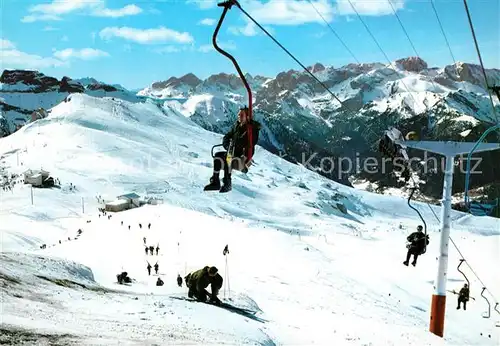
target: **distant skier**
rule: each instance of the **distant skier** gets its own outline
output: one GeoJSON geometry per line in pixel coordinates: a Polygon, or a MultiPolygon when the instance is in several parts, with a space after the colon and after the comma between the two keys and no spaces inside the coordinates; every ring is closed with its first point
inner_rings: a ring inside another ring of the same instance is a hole
{"type": "Polygon", "coordinates": [[[143,237],[143,241],[145,245],[146,243],[146,237],[143,237]]]}
{"type": "Polygon", "coordinates": [[[252,158],[256,144],[258,140],[259,132],[261,125],[249,117],[249,108],[245,107],[240,109],[238,115],[238,119],[236,123],[229,132],[224,135],[222,144],[226,151],[222,151],[215,154],[213,166],[213,174],[210,179],[210,183],[204,187],[204,191],[211,191],[218,190],[222,193],[228,192],[232,190],[231,175],[230,168],[247,173],[248,169],[252,163],[252,158]],[[222,169],[224,171],[223,186],[220,185],[219,174],[222,169]],[[229,165],[227,161],[230,161],[231,167],[229,165]]]}
{"type": "Polygon", "coordinates": [[[164,283],[162,279],[158,277],[156,284],[156,286],[163,286],[164,284],[164,283]]]}
{"type": "Polygon", "coordinates": [[[426,247],[429,243],[429,236],[423,233],[423,228],[420,224],[417,228],[417,232],[412,233],[407,237],[407,241],[410,242],[407,246],[408,249],[406,261],[403,262],[404,265],[408,266],[411,255],[413,255],[414,259],[412,263],[413,266],[416,266],[417,259],[419,255],[423,254],[426,247]]]}
{"type": "Polygon", "coordinates": [[[148,269],[148,275],[151,275],[151,269],[152,267],[148,261],[147,271],[148,269]]]}
{"type": "Polygon", "coordinates": [[[218,268],[206,266],[199,270],[189,274],[185,277],[185,281],[186,285],[189,289],[188,293],[188,297],[192,298],[195,297],[198,301],[206,302],[208,293],[205,288],[211,285],[210,302],[220,304],[220,301],[217,296],[219,291],[222,286],[223,282],[223,278],[218,274],[218,268]]]}
{"type": "Polygon", "coordinates": [[[151,223],[148,224],[148,229],[152,228],[151,227],[151,223]]]}
{"type": "Polygon", "coordinates": [[[469,299],[469,289],[467,284],[464,284],[464,285],[458,294],[458,302],[457,309],[461,309],[460,308],[461,303],[463,303],[463,309],[466,310],[466,304],[469,299]]]}
{"type": "Polygon", "coordinates": [[[139,228],[142,229],[142,225],[143,224],[139,223],[139,228]]]}
{"type": "Polygon", "coordinates": [[[159,251],[160,247],[159,249],[159,245],[157,245],[156,250],[156,255],[158,255],[159,251]]]}
{"type": "Polygon", "coordinates": [[[155,272],[157,274],[158,274],[159,266],[157,262],[156,262],[154,266],[155,272]]]}
{"type": "Polygon", "coordinates": [[[122,272],[122,273],[117,275],[117,280],[119,284],[127,283],[131,283],[132,281],[130,277],[128,277],[128,273],[126,272],[122,272]]]}
{"type": "Polygon", "coordinates": [[[145,247],[145,254],[148,255],[148,251],[149,249],[146,245],[145,247]]]}
{"type": "Polygon", "coordinates": [[[150,246],[149,248],[150,252],[150,255],[153,256],[154,254],[154,248],[155,250],[154,246],[150,246]]]}
{"type": "Polygon", "coordinates": [[[182,287],[182,283],[183,281],[181,276],[179,275],[181,274],[178,274],[177,279],[177,283],[179,287],[182,287]]]}

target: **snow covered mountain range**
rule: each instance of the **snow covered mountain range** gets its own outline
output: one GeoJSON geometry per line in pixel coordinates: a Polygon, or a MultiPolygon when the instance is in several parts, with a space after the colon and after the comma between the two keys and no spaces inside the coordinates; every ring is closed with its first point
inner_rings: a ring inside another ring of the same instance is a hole
{"type": "MultiPolygon", "coordinates": [[[[366,172],[354,166],[348,167],[339,163],[345,159],[365,161],[369,156],[381,161],[376,144],[386,127],[397,125],[404,133],[415,130],[422,139],[441,140],[475,141],[495,118],[479,66],[460,62],[443,68],[430,67],[420,58],[411,57],[398,60],[389,66],[379,63],[351,64],[338,68],[318,64],[308,67],[310,71],[340,99],[342,105],[306,72],[293,70],[282,72],[273,78],[247,75],[254,97],[254,118],[263,124],[259,145],[291,162],[298,163],[329,178],[347,185],[352,185],[383,193],[400,193],[395,189],[404,186],[398,173],[393,173],[391,164],[384,170],[366,172]]],[[[0,119],[0,132],[11,133],[16,127],[16,122],[23,122],[31,111],[41,106],[48,108],[60,102],[71,92],[82,92],[96,96],[112,96],[135,102],[143,102],[146,98],[153,99],[167,109],[176,110],[208,130],[224,134],[234,122],[238,109],[247,102],[246,91],[237,75],[221,73],[203,80],[192,74],[155,82],[135,95],[118,86],[117,90],[105,92],[102,84],[92,79],[72,81],[65,79],[53,85],[50,77],[26,72],[31,77],[24,77],[20,71],[4,71],[0,94],[5,120],[0,119]],[[40,84],[50,87],[34,88],[27,79],[51,80],[40,84]],[[65,85],[75,85],[70,92],[65,85]]],[[[471,180],[471,188],[476,189],[478,198],[491,199],[500,197],[500,166],[492,164],[500,159],[499,151],[479,155],[483,173],[471,180]]],[[[418,172],[415,178],[424,197],[436,201],[441,195],[442,172],[433,170],[421,171],[421,166],[413,166],[418,172]]],[[[488,69],[487,73],[489,85],[500,85],[500,69],[488,69]]],[[[463,192],[464,174],[456,169],[454,194],[463,192]]],[[[411,151],[412,157],[424,158],[420,151],[411,151]]],[[[499,101],[494,95],[493,100],[500,115],[499,101]]],[[[497,134],[493,133],[486,140],[498,140],[497,134]]]]}
{"type": "Polygon", "coordinates": [[[22,126],[31,121],[33,112],[41,108],[47,110],[64,101],[69,94],[76,93],[84,93],[98,97],[107,96],[125,99],[134,102],[138,102],[140,98],[119,85],[109,85],[98,81],[93,78],[72,79],[68,77],[63,77],[60,81],[52,77],[46,76],[42,73],[35,71],[13,70],[4,70],[0,78],[0,137],[8,135],[14,132],[22,126]]]}
{"type": "Polygon", "coordinates": [[[500,282],[496,280],[500,219],[452,211],[451,216],[452,238],[462,253],[451,247],[448,260],[445,335],[443,339],[429,333],[429,317],[436,276],[440,234],[435,214],[442,213],[439,206],[414,203],[425,219],[430,240],[426,254],[419,257],[416,267],[402,265],[406,254],[405,239],[422,222],[402,197],[385,196],[349,188],[283,159],[257,146],[255,155],[256,163],[247,174],[233,173],[233,190],[226,194],[202,191],[212,172],[211,146],[223,136],[206,130],[176,110],[148,98],[143,102],[131,102],[114,97],[96,97],[78,92],[52,108],[47,117],[28,124],[0,141],[0,205],[0,303],[2,307],[1,343],[13,345],[172,345],[390,345],[499,345],[499,316],[493,309],[500,297],[500,282]],[[187,296],[187,286],[178,287],[176,278],[207,265],[215,265],[225,280],[219,296],[224,301],[256,312],[251,317],[208,305],[178,299],[187,296]],[[143,199],[155,198],[162,203],[104,215],[97,210],[127,193],[136,193],[143,199]],[[22,182],[26,169],[45,170],[58,181],[52,188],[37,188],[22,182]],[[470,281],[471,297],[466,311],[456,309],[456,292],[466,281],[456,267],[463,255],[467,260],[463,267],[470,281]],[[125,270],[133,280],[129,285],[118,285],[115,276],[125,270]],[[160,247],[159,255],[145,255],[144,244],[160,247]],[[482,317],[489,307],[481,295],[483,285],[487,285],[485,296],[491,304],[491,318],[482,317]],[[159,263],[159,273],[147,274],[146,265],[159,263]],[[158,276],[164,280],[164,286],[155,286],[158,276]],[[471,264],[480,281],[465,266],[471,264]],[[228,256],[222,251],[228,245],[228,256]]]}
{"type": "MultiPolygon", "coordinates": [[[[254,93],[254,117],[265,126],[260,144],[268,150],[278,154],[292,162],[299,162],[334,180],[348,185],[367,186],[373,190],[391,192],[386,188],[403,186],[399,175],[388,172],[356,172],[356,167],[339,172],[339,158],[358,158],[362,161],[370,156],[380,159],[376,144],[384,130],[396,124],[404,133],[415,130],[421,139],[432,140],[476,141],[491,122],[495,123],[500,113],[499,100],[493,96],[497,114],[494,116],[479,65],[460,63],[442,68],[430,67],[420,58],[411,57],[398,60],[389,66],[379,63],[361,64],[351,64],[338,68],[324,66],[318,63],[309,67],[310,71],[334,93],[342,103],[336,100],[306,72],[293,70],[282,72],[273,78],[246,75],[254,93]],[[331,164],[324,167],[325,157],[334,162],[334,169],[331,164]]],[[[165,100],[170,107],[178,110],[208,130],[224,133],[235,120],[238,109],[247,102],[246,92],[237,75],[219,74],[202,80],[191,74],[178,78],[172,77],[163,82],[156,82],[138,94],[165,100]]],[[[500,159],[500,151],[480,155],[484,174],[471,180],[471,188],[488,187],[481,197],[493,199],[500,196],[500,166],[492,164],[500,159]]],[[[441,170],[436,173],[418,172],[421,192],[434,200],[441,197],[441,170]]],[[[500,69],[488,69],[487,74],[489,86],[500,84],[500,69]]],[[[463,191],[464,175],[457,170],[455,177],[457,182],[455,192],[463,191]]],[[[492,134],[486,140],[498,140],[497,134],[492,134]]],[[[423,158],[423,153],[416,151],[411,155],[423,158]]]]}

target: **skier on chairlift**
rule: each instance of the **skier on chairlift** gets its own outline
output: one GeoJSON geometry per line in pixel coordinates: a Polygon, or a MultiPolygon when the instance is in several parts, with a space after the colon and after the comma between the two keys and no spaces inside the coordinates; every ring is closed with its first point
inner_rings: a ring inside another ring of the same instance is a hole
{"type": "Polygon", "coordinates": [[[222,193],[232,191],[231,170],[235,169],[247,174],[249,168],[252,163],[252,158],[255,147],[258,140],[259,131],[261,127],[260,123],[249,118],[249,108],[244,107],[239,110],[237,122],[223,138],[222,146],[227,150],[218,152],[214,155],[213,174],[210,179],[210,183],[204,187],[204,191],[213,191],[217,190],[222,193]],[[220,186],[219,172],[224,169],[223,186],[220,186]]]}
{"type": "Polygon", "coordinates": [[[460,309],[461,305],[462,302],[463,304],[463,309],[466,310],[466,304],[468,300],[469,302],[469,291],[468,284],[464,284],[464,285],[461,289],[458,294],[458,301],[457,310],[460,309]]]}
{"type": "Polygon", "coordinates": [[[407,238],[408,243],[407,248],[408,250],[406,260],[402,263],[408,267],[411,256],[412,254],[414,258],[412,264],[414,266],[416,266],[417,259],[419,255],[422,255],[425,251],[426,247],[429,243],[429,236],[423,233],[423,228],[420,224],[417,228],[417,232],[410,234],[407,238]]]}
{"type": "MultiPolygon", "coordinates": [[[[384,136],[381,140],[380,138],[378,146],[380,152],[385,156],[393,160],[397,160],[399,156],[403,158],[403,165],[401,175],[407,183],[411,176],[411,171],[409,165],[409,157],[406,151],[406,146],[396,143],[396,141],[404,142],[404,138],[402,134],[398,129],[392,127],[384,132],[384,136]]],[[[411,139],[415,138],[416,134],[412,132],[407,135],[411,135],[411,139]]]]}

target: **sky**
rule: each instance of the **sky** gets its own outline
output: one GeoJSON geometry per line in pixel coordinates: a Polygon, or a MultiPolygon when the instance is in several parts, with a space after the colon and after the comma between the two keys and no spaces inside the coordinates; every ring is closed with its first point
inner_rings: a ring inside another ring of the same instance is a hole
{"type": "MultiPolygon", "coordinates": [[[[45,74],[59,78],[66,76],[73,78],[92,77],[111,84],[120,84],[130,89],[144,88],[154,82],[193,73],[203,79],[220,72],[235,73],[235,69],[229,60],[213,49],[212,36],[222,11],[214,0],[0,0],[0,68],[38,70],[45,74]]],[[[240,0],[241,7],[275,37],[306,66],[316,63],[338,67],[355,62],[379,62],[386,63],[409,56],[419,56],[431,66],[443,67],[457,61],[479,63],[462,0],[433,0],[451,49],[451,53],[442,34],[430,0],[240,0]],[[398,16],[407,33],[409,41],[398,20],[398,16]]],[[[218,36],[219,45],[235,56],[244,72],[272,77],[282,71],[302,68],[234,6],[228,13],[218,36]]],[[[483,61],[487,68],[500,68],[500,6],[497,0],[468,1],[483,61]]]]}

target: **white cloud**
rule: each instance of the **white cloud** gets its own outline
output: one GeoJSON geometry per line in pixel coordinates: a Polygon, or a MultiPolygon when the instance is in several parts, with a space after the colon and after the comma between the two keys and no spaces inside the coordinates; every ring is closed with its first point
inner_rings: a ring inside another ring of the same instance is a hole
{"type": "Polygon", "coordinates": [[[60,29],[51,26],[48,26],[44,27],[43,31],[57,31],[60,29]]]}
{"type": "MultiPolygon", "coordinates": [[[[232,50],[236,50],[236,46],[234,42],[230,41],[226,42],[218,43],[218,44],[222,49],[230,51],[232,50]]],[[[215,51],[215,49],[212,44],[207,44],[205,45],[201,45],[198,49],[199,52],[206,53],[213,51],[215,51]]]]}
{"type": "Polygon", "coordinates": [[[69,41],[69,39],[67,35],[64,35],[61,39],[61,41],[65,42],[69,41]]]}
{"type": "Polygon", "coordinates": [[[17,49],[13,43],[4,39],[0,39],[0,53],[2,58],[0,61],[0,69],[4,69],[8,68],[13,69],[36,69],[50,67],[59,67],[67,64],[63,61],[52,57],[44,57],[23,52],[17,49]]]}
{"type": "Polygon", "coordinates": [[[196,4],[198,5],[200,9],[208,9],[216,7],[218,0],[187,0],[186,3],[189,4],[196,4]]]}
{"type": "Polygon", "coordinates": [[[391,6],[391,2],[396,11],[404,8],[405,0],[389,0],[392,2],[387,1],[375,0],[350,0],[350,2],[347,0],[338,0],[335,9],[338,14],[343,15],[351,15],[357,13],[352,9],[351,3],[360,15],[371,16],[392,15],[393,11],[391,6]]]}
{"type": "Polygon", "coordinates": [[[281,0],[270,0],[264,3],[256,0],[245,0],[240,3],[254,19],[262,25],[266,24],[271,25],[294,25],[310,23],[324,23],[322,18],[318,15],[317,10],[328,22],[333,19],[334,9],[328,0],[311,0],[313,7],[309,1],[289,0],[285,1],[281,0]]]}
{"type": "Polygon", "coordinates": [[[171,42],[184,43],[192,43],[194,40],[190,34],[186,32],[180,32],[170,29],[164,27],[160,27],[155,29],[139,29],[127,27],[107,27],[102,29],[99,34],[101,38],[106,40],[117,37],[143,44],[151,44],[171,42]]]}
{"type": "Polygon", "coordinates": [[[105,0],[54,0],[50,3],[36,5],[29,8],[30,14],[21,19],[22,22],[49,21],[62,20],[61,16],[69,13],[82,11],[87,14],[102,17],[110,17],[114,18],[138,14],[142,12],[141,8],[133,4],[127,5],[125,7],[117,9],[110,9],[105,6],[105,0]]]}
{"type": "Polygon", "coordinates": [[[56,15],[46,14],[33,14],[35,15],[30,15],[26,16],[21,19],[21,22],[28,23],[38,21],[58,21],[62,19],[60,17],[56,15]]]}
{"type": "Polygon", "coordinates": [[[246,26],[238,27],[232,26],[228,28],[228,31],[233,34],[236,35],[253,36],[257,35],[260,31],[257,30],[257,26],[252,22],[247,22],[246,26]]]}
{"type": "Polygon", "coordinates": [[[166,46],[155,49],[154,48],[154,52],[161,54],[164,53],[177,53],[182,51],[185,50],[185,47],[169,46],[166,46]]]}
{"type": "Polygon", "coordinates": [[[120,17],[140,14],[143,10],[141,8],[133,4],[132,5],[128,5],[120,9],[99,8],[93,11],[93,15],[95,16],[104,17],[110,17],[115,18],[120,17]]]}
{"type": "Polygon", "coordinates": [[[15,49],[15,45],[10,41],[5,39],[0,39],[0,50],[15,49]]]}
{"type": "Polygon", "coordinates": [[[202,20],[198,23],[200,25],[204,25],[211,26],[215,24],[216,22],[216,20],[211,18],[206,18],[202,20]]]}
{"type": "Polygon", "coordinates": [[[78,50],[72,48],[68,48],[63,50],[54,52],[54,56],[62,60],[68,60],[74,58],[84,60],[89,60],[96,59],[102,57],[108,57],[109,55],[108,53],[101,50],[90,48],[86,48],[78,50]]]}

